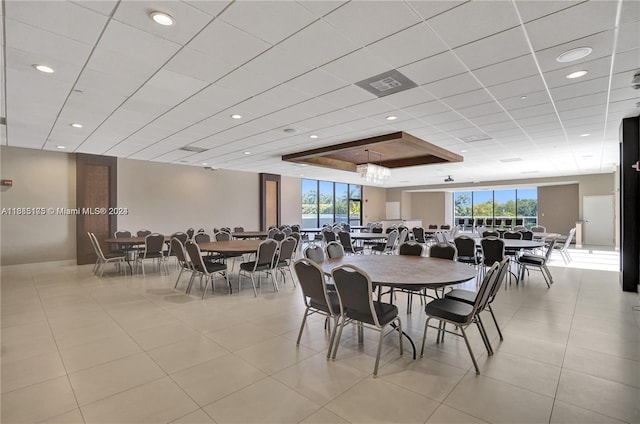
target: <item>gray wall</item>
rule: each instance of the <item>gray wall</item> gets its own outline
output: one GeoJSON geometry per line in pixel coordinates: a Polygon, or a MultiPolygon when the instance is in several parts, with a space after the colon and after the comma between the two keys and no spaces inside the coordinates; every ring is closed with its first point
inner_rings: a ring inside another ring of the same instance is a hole
{"type": "Polygon", "coordinates": [[[567,234],[571,228],[575,226],[575,222],[579,219],[580,212],[579,203],[579,184],[569,184],[567,185],[544,186],[538,188],[538,220],[539,224],[545,227],[548,232],[554,232],[562,234],[567,234]]]}

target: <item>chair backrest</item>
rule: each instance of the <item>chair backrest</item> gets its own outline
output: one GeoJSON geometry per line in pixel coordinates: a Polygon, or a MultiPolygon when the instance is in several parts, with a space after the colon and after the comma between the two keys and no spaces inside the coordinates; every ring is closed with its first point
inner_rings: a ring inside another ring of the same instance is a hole
{"type": "Polygon", "coordinates": [[[439,243],[431,246],[429,250],[429,257],[440,258],[444,259],[455,260],[457,256],[457,250],[455,246],[451,244],[447,243],[439,243]]]}
{"type": "Polygon", "coordinates": [[[386,241],[385,251],[386,250],[392,250],[394,249],[399,235],[397,230],[395,229],[388,233],[387,243],[386,241]]]}
{"type": "Polygon", "coordinates": [[[523,235],[522,234],[521,232],[513,231],[506,231],[503,235],[503,239],[510,239],[517,240],[521,240],[523,235]]]}
{"type": "Polygon", "coordinates": [[[464,235],[460,235],[454,239],[454,243],[456,247],[459,256],[472,257],[476,257],[476,243],[474,239],[470,237],[464,235]]]}
{"type": "Polygon", "coordinates": [[[280,242],[279,253],[279,261],[285,261],[289,262],[293,258],[295,250],[297,243],[296,239],[292,237],[288,237],[280,242]]]}
{"type": "Polygon", "coordinates": [[[215,241],[231,241],[232,239],[232,235],[229,233],[225,231],[220,231],[214,234],[215,241]]]}
{"type": "Polygon", "coordinates": [[[140,237],[145,237],[151,234],[152,234],[152,232],[148,230],[144,229],[142,230],[137,231],[137,236],[140,237]]]}
{"type": "Polygon", "coordinates": [[[504,241],[498,237],[490,236],[491,237],[486,237],[481,240],[481,245],[483,253],[484,261],[483,259],[484,264],[490,266],[494,264],[495,262],[499,262],[503,260],[505,256],[505,252],[504,241]]]}
{"type": "Polygon", "coordinates": [[[540,225],[536,225],[531,228],[531,231],[535,233],[546,233],[546,227],[540,225]]]}
{"type": "Polygon", "coordinates": [[[283,241],[287,236],[284,232],[280,231],[279,231],[275,233],[274,234],[272,238],[272,239],[276,241],[283,241]]]}
{"type": "Polygon", "coordinates": [[[376,227],[372,227],[371,230],[372,233],[383,233],[383,228],[379,226],[374,226],[376,227]]]}
{"type": "Polygon", "coordinates": [[[401,244],[400,245],[398,251],[399,255],[418,256],[422,256],[425,247],[421,244],[417,243],[406,242],[401,244]]]}
{"type": "Polygon", "coordinates": [[[163,249],[164,245],[164,235],[157,233],[146,235],[145,240],[145,254],[152,253],[161,253],[163,249]]]}
{"type": "Polygon", "coordinates": [[[342,223],[342,230],[346,232],[350,232],[351,230],[351,225],[348,223],[342,223]]]}
{"type": "Polygon", "coordinates": [[[89,237],[97,257],[101,259],[102,260],[106,260],[103,253],[98,241],[94,233],[89,232],[87,233],[89,237]]]}
{"type": "Polygon", "coordinates": [[[575,226],[574,228],[571,229],[566,239],[562,248],[564,250],[566,250],[569,246],[575,234],[576,230],[575,226]]]}
{"type": "Polygon", "coordinates": [[[470,320],[475,315],[485,309],[486,306],[489,302],[492,292],[492,287],[496,284],[496,280],[499,276],[499,271],[501,262],[495,262],[490,268],[487,272],[478,290],[475,301],[473,307],[473,311],[471,315],[470,320]]]}
{"type": "Polygon", "coordinates": [[[412,230],[413,235],[416,242],[421,243],[425,243],[425,235],[424,228],[420,227],[414,227],[412,230]]]}
{"type": "Polygon", "coordinates": [[[195,233],[194,239],[195,243],[210,242],[211,240],[210,235],[206,233],[197,233],[196,235],[195,233]]]}
{"type": "Polygon", "coordinates": [[[296,224],[292,225],[291,224],[291,229],[293,233],[300,233],[301,227],[300,225],[296,224]]]}
{"type": "Polygon", "coordinates": [[[302,292],[303,299],[306,306],[310,306],[311,302],[322,305],[322,309],[326,308],[332,316],[337,315],[338,311],[334,311],[331,305],[327,291],[324,274],[322,270],[314,261],[305,258],[297,260],[294,264],[294,267],[302,292]]]}
{"type": "Polygon", "coordinates": [[[286,227],[281,230],[283,234],[287,237],[290,236],[293,231],[292,230],[290,227],[286,227]]]}
{"type": "Polygon", "coordinates": [[[434,236],[435,236],[436,241],[439,243],[446,243],[446,241],[444,235],[442,231],[436,231],[434,236]]]}
{"type": "Polygon", "coordinates": [[[189,240],[186,244],[186,250],[188,254],[192,265],[195,270],[204,274],[208,274],[206,266],[204,265],[204,261],[202,257],[200,249],[196,242],[189,240]]]}
{"type": "Polygon", "coordinates": [[[452,241],[456,236],[457,236],[460,230],[460,228],[459,226],[455,226],[455,227],[451,229],[449,233],[452,241]]]}
{"type": "Polygon", "coordinates": [[[483,238],[490,237],[499,237],[499,232],[494,230],[485,230],[487,231],[483,231],[481,235],[483,238]]]}
{"type": "Polygon", "coordinates": [[[176,237],[172,237],[171,242],[171,250],[174,254],[181,265],[187,266],[189,261],[188,261],[186,256],[185,247],[181,239],[176,237]]]}
{"type": "Polygon", "coordinates": [[[556,241],[556,237],[552,237],[547,239],[548,243],[547,252],[546,250],[545,257],[545,263],[548,261],[554,249],[556,241]]]}
{"type": "Polygon", "coordinates": [[[323,238],[325,242],[327,244],[333,241],[337,241],[337,236],[335,232],[334,233],[332,229],[324,229],[322,232],[323,238]]]}
{"type": "Polygon", "coordinates": [[[188,228],[186,231],[187,236],[188,234],[188,239],[192,239],[195,233],[195,230],[192,228],[188,228]]]}
{"type": "Polygon", "coordinates": [[[342,265],[332,270],[332,276],[338,295],[340,303],[341,314],[354,318],[360,321],[380,326],[374,307],[372,296],[372,283],[368,275],[363,270],[351,265],[342,265]]]}
{"type": "Polygon", "coordinates": [[[518,225],[514,226],[513,230],[516,231],[523,232],[528,230],[525,229],[527,228],[522,225],[518,225]]]}
{"type": "Polygon", "coordinates": [[[520,231],[522,235],[522,240],[533,240],[534,233],[532,231],[526,230],[522,230],[524,231],[520,231]]]}
{"type": "Polygon", "coordinates": [[[433,229],[438,229],[438,226],[435,224],[429,224],[428,229],[432,230],[433,229]]]}
{"type": "Polygon", "coordinates": [[[317,263],[321,262],[325,260],[325,256],[324,252],[320,246],[313,244],[315,245],[310,245],[305,249],[303,253],[305,258],[317,263]]]}
{"type": "Polygon", "coordinates": [[[234,227],[233,232],[244,232],[244,227],[240,226],[238,227],[234,227]]]}
{"type": "Polygon", "coordinates": [[[222,227],[221,226],[220,231],[225,231],[229,233],[231,233],[231,228],[229,227],[222,227]]]}
{"type": "Polygon", "coordinates": [[[122,230],[124,231],[117,231],[114,233],[114,237],[117,238],[127,238],[131,237],[131,232],[122,230]]]}
{"type": "Polygon", "coordinates": [[[450,230],[451,228],[451,226],[447,224],[442,224],[444,225],[440,225],[440,229],[445,230],[450,230]]]}
{"type": "Polygon", "coordinates": [[[269,229],[267,238],[272,239],[274,235],[275,234],[279,232],[279,229],[275,227],[269,229]]]}
{"type": "Polygon", "coordinates": [[[343,245],[336,241],[334,241],[327,244],[325,250],[326,248],[326,256],[329,258],[335,258],[342,257],[345,255],[345,251],[343,247],[343,245]]]}
{"type": "Polygon", "coordinates": [[[492,303],[500,289],[507,274],[509,270],[509,257],[505,257],[502,261],[498,262],[498,273],[490,290],[489,298],[488,300],[488,304],[492,303]]]}
{"type": "Polygon", "coordinates": [[[182,244],[184,245],[189,238],[189,237],[186,233],[182,232],[175,232],[177,233],[173,233],[171,236],[172,239],[175,238],[179,239],[182,244]]]}
{"type": "Polygon", "coordinates": [[[277,254],[277,250],[279,243],[273,239],[266,239],[260,243],[257,249],[256,256],[256,265],[268,265],[274,266],[277,254]]]}
{"type": "Polygon", "coordinates": [[[350,233],[345,231],[340,231],[338,234],[338,238],[345,251],[349,251],[354,252],[353,245],[350,233]]]}
{"type": "Polygon", "coordinates": [[[404,244],[408,237],[408,229],[405,227],[400,231],[398,239],[398,244],[404,244]]]}

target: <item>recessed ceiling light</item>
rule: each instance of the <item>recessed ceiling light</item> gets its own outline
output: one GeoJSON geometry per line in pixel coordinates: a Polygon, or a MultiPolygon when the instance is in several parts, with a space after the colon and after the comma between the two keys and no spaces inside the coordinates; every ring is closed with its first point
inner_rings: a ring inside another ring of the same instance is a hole
{"type": "Polygon", "coordinates": [[[468,151],[464,149],[459,151],[462,153],[466,153],[468,151]]]}
{"type": "Polygon", "coordinates": [[[241,119],[242,117],[242,116],[238,114],[235,114],[231,115],[231,118],[236,119],[241,119]]]}
{"type": "Polygon", "coordinates": [[[39,64],[34,64],[33,67],[37,70],[44,73],[54,73],[54,70],[50,67],[45,65],[39,64]]]}
{"type": "Polygon", "coordinates": [[[82,124],[76,123],[71,123],[70,126],[72,126],[74,128],[82,128],[83,126],[82,124]]]}
{"type": "Polygon", "coordinates": [[[282,132],[289,133],[295,133],[298,131],[294,128],[286,128],[282,130],[284,131],[282,132]]]}
{"type": "Polygon", "coordinates": [[[318,137],[318,135],[310,135],[309,138],[313,139],[317,139],[318,137]]]}
{"type": "Polygon", "coordinates": [[[580,137],[587,137],[591,135],[590,133],[583,133],[585,134],[581,134],[580,137]]]}
{"type": "Polygon", "coordinates": [[[559,55],[556,59],[556,61],[561,62],[569,62],[581,59],[587,56],[592,53],[592,48],[588,47],[580,47],[565,52],[559,55]]]}
{"type": "Polygon", "coordinates": [[[393,121],[391,120],[395,120],[398,118],[395,116],[388,116],[387,115],[386,120],[393,121]]]}
{"type": "Polygon", "coordinates": [[[520,98],[520,99],[524,99],[522,100],[527,99],[527,96],[526,95],[522,95],[520,98]]]}
{"type": "Polygon", "coordinates": [[[581,77],[587,74],[588,72],[589,71],[582,70],[581,71],[577,71],[569,74],[569,75],[566,76],[566,78],[571,79],[573,79],[581,77]]]}
{"type": "Polygon", "coordinates": [[[66,147],[62,145],[55,146],[59,149],[66,149],[66,147]]]}
{"type": "Polygon", "coordinates": [[[207,166],[208,164],[209,163],[205,162],[201,164],[204,166],[207,166]]]}
{"type": "Polygon", "coordinates": [[[245,155],[249,155],[252,153],[248,151],[244,151],[243,154],[245,155]]]}
{"type": "Polygon", "coordinates": [[[174,24],[175,22],[173,18],[168,14],[163,12],[156,11],[152,11],[149,15],[153,21],[161,25],[166,26],[170,26],[174,24]]]}

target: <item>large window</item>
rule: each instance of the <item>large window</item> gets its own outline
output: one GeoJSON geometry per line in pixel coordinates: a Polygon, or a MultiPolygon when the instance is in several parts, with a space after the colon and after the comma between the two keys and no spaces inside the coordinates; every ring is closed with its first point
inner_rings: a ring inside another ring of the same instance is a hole
{"type": "Polygon", "coordinates": [[[360,185],[303,179],[302,182],[302,228],[311,228],[320,227],[325,224],[331,224],[337,222],[347,222],[352,225],[360,225],[362,216],[362,189],[360,185]]]}
{"type": "Polygon", "coordinates": [[[471,225],[502,226],[524,225],[527,229],[537,224],[537,188],[525,188],[523,189],[492,190],[454,192],[454,217],[457,224],[467,227],[471,225]]]}

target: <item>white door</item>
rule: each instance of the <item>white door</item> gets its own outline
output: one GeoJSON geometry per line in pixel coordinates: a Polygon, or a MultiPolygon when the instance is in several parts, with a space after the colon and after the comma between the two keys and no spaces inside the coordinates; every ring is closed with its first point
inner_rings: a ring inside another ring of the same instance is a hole
{"type": "Polygon", "coordinates": [[[614,246],[614,195],[601,195],[599,196],[583,196],[583,203],[584,233],[584,243],[588,245],[614,246]]]}

